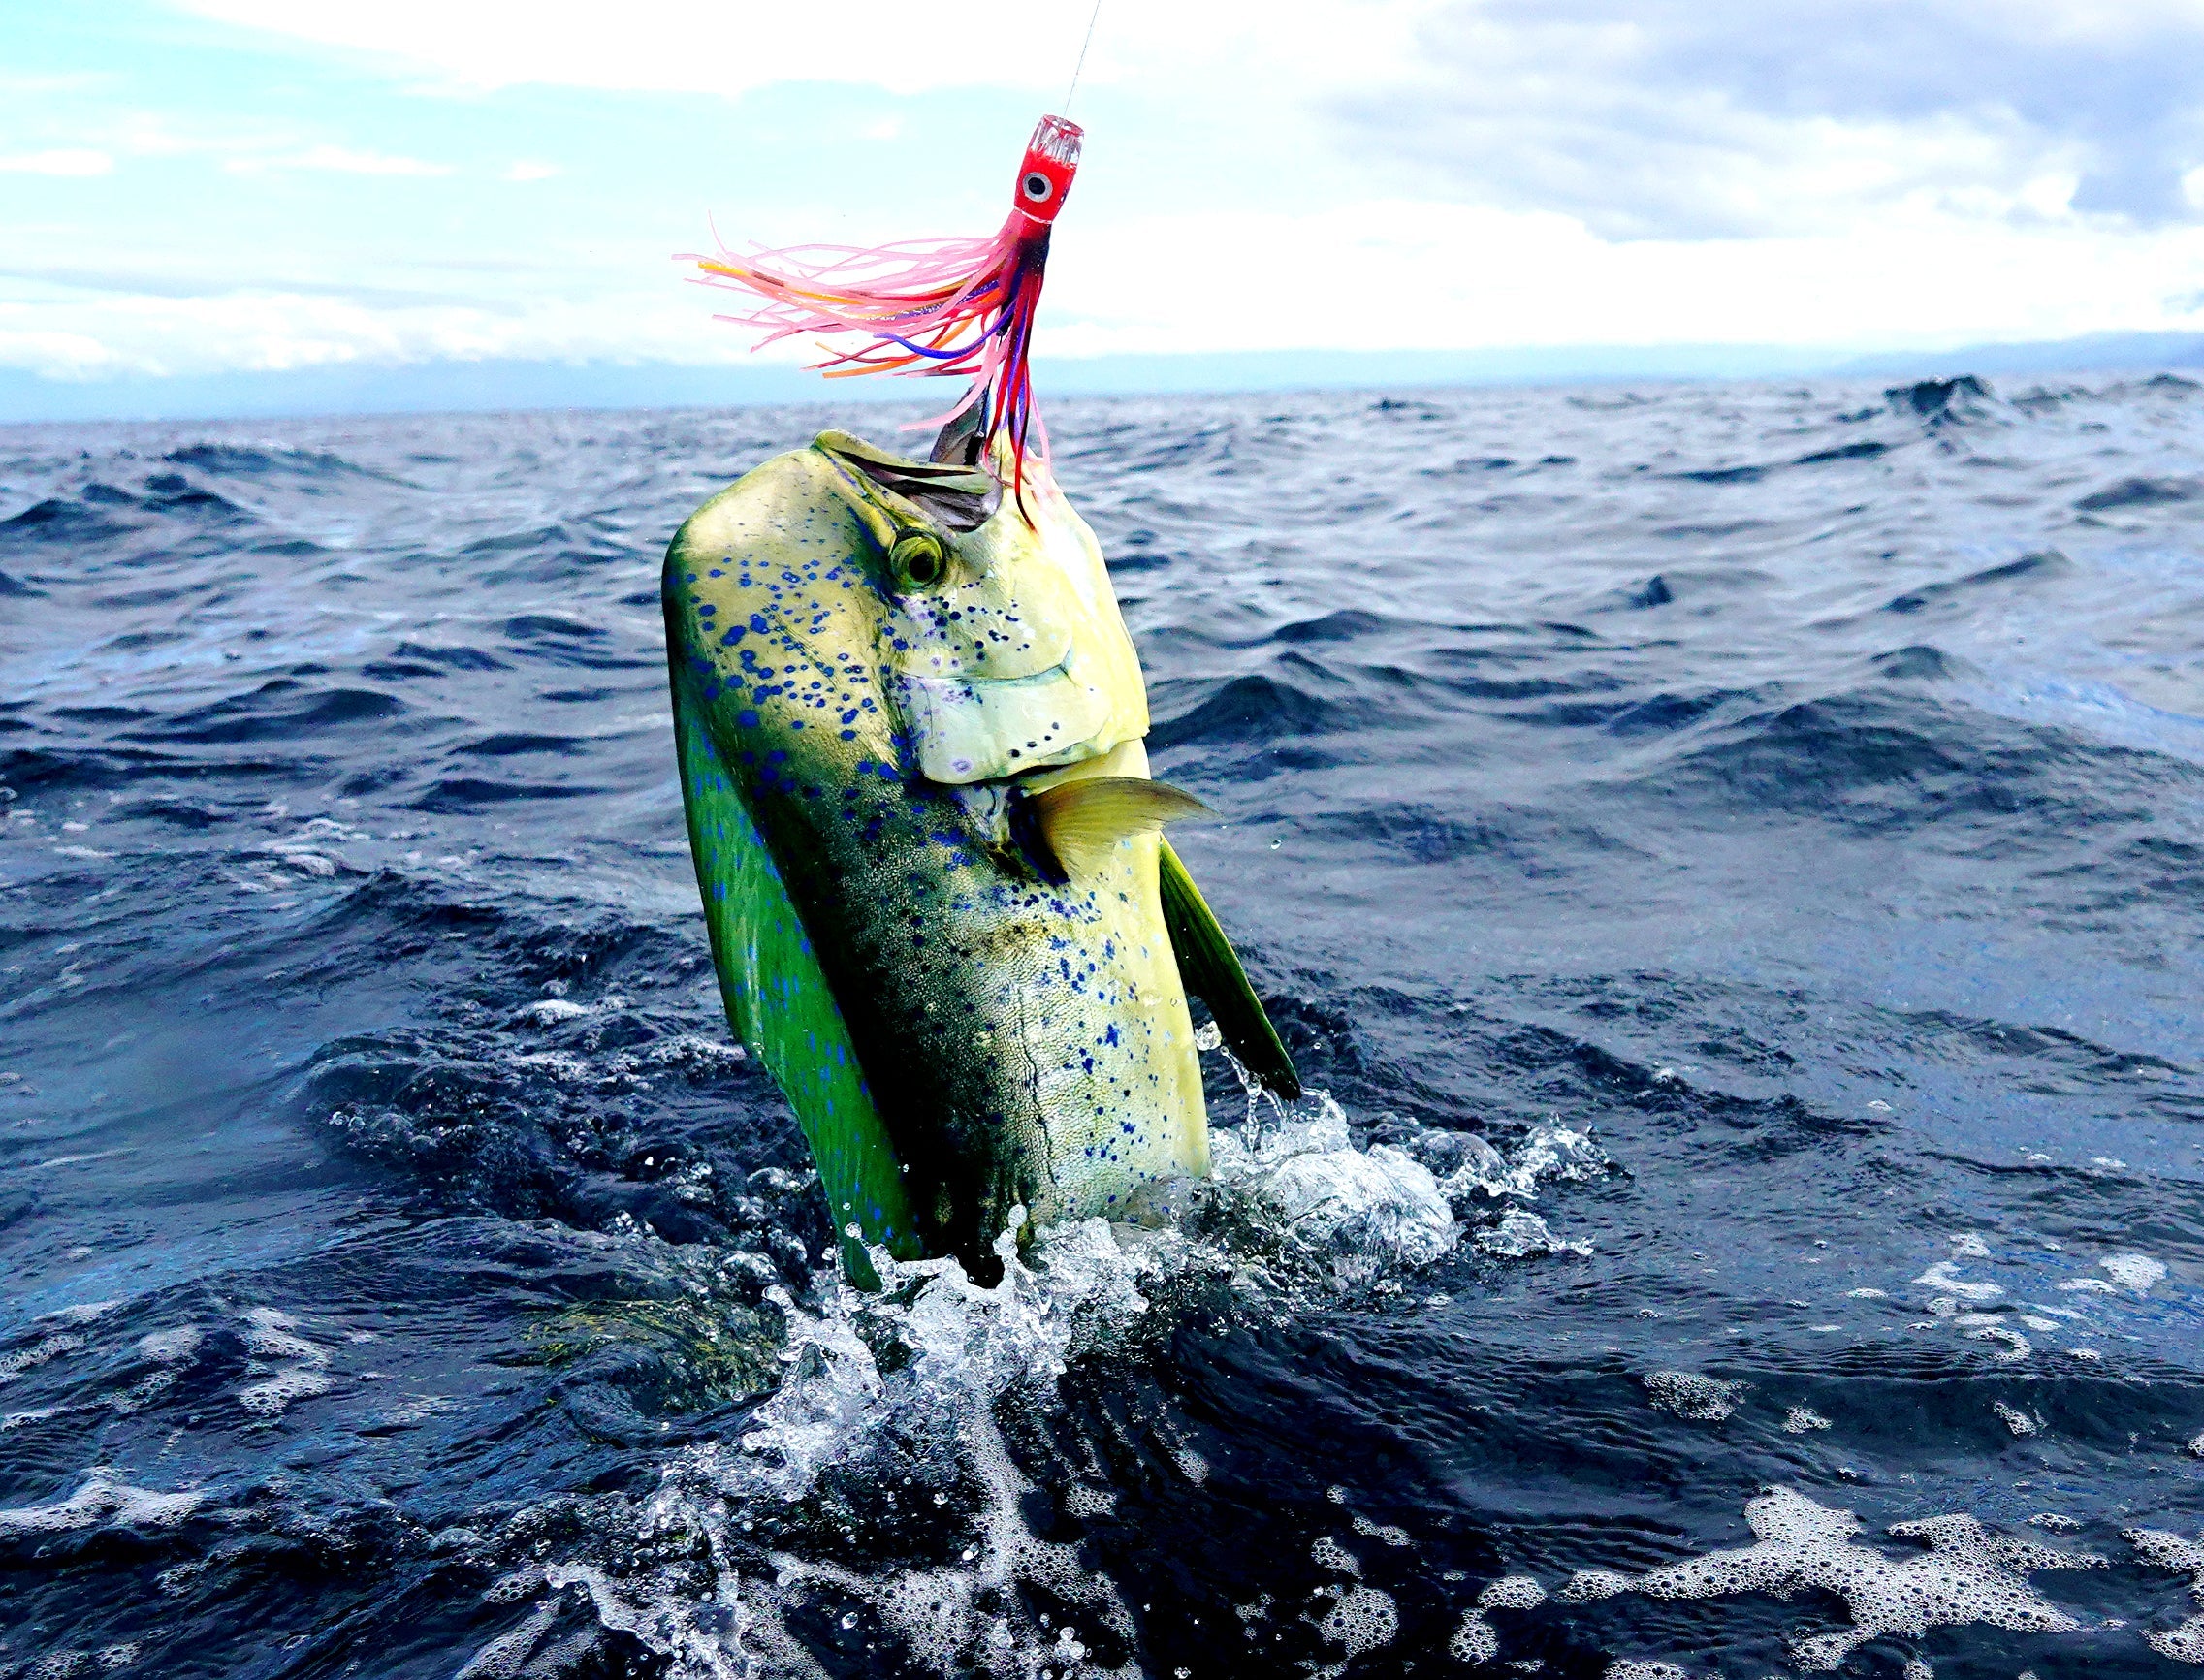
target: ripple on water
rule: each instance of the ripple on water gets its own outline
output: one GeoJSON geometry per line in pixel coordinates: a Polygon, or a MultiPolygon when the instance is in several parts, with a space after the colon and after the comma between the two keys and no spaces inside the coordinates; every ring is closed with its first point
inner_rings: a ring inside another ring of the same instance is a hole
{"type": "Polygon", "coordinates": [[[2186,382],[2071,378],[2033,389],[1981,381],[1313,395],[1059,404],[1060,467],[1105,546],[1153,687],[1156,767],[1225,813],[1182,844],[1320,1100],[1274,1110],[1209,1059],[1222,1172],[1205,1190],[1149,1198],[1139,1226],[1061,1231],[998,1296],[942,1271],[862,1303],[817,1270],[833,1234],[771,1081],[726,1041],[665,749],[655,549],[718,482],[842,415],[787,410],[9,429],[0,443],[0,1251],[14,1316],[0,1315],[0,1668],[508,1674],[1249,1673],[1776,1671],[1831,1655],[1935,1671],[2147,1676],[2195,1646],[2188,1472],[2204,1413],[2197,1315],[2198,918],[2195,473],[2204,410],[2186,382]]]}

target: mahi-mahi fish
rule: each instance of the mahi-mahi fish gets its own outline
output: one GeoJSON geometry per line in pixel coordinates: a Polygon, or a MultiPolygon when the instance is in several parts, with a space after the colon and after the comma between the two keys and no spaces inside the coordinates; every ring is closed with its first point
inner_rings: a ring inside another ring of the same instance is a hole
{"type": "Polygon", "coordinates": [[[1274,1092],[1297,1096],[1297,1076],[1230,946],[1161,829],[1201,803],[1148,776],[1145,683],[1095,537],[1038,460],[1028,460],[1018,496],[1000,493],[1001,447],[986,458],[971,425],[951,425],[928,460],[907,460],[838,430],[767,461],[704,504],[673,538],[662,578],[674,715],[687,824],[729,1024],[785,1093],[811,1147],[850,1278],[869,1284],[873,1245],[901,1260],[953,1255],[983,1283],[1000,1274],[995,1239],[1058,1220],[1125,1216],[1147,1187],[1206,1174],[1209,1138],[1188,993],[1201,997],[1240,1063],[1274,1092]]]}

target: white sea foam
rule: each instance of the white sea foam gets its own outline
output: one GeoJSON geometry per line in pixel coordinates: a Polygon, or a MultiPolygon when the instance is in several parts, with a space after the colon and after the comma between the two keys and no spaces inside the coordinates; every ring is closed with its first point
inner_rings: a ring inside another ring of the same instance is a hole
{"type": "Polygon", "coordinates": [[[1732,1415],[1749,1385],[1741,1380],[1726,1380],[1679,1371],[1660,1371],[1648,1374],[1642,1379],[1653,1406],[1693,1421],[1720,1421],[1732,1415]]]}
{"type": "Polygon", "coordinates": [[[1389,1547],[1405,1548],[1414,1543],[1406,1530],[1396,1525],[1379,1524],[1365,1516],[1356,1515],[1352,1520],[1352,1526],[1358,1534],[1380,1540],[1389,1547]]]}
{"type": "Polygon", "coordinates": [[[514,1017],[515,1023],[540,1027],[549,1027],[586,1017],[593,1012],[590,1006],[559,998],[546,998],[524,1006],[514,1017]]]}
{"type": "MultiPolygon", "coordinates": [[[[2104,1559],[1992,1533],[1971,1515],[1956,1514],[1892,1525],[1890,1535],[1926,1543],[1928,1552],[1895,1559],[1855,1539],[1864,1527],[1851,1511],[1828,1508],[1791,1489],[1776,1489],[1749,1503],[1744,1512],[1757,1543],[1667,1565],[1633,1580],[1606,1575],[1598,1584],[1665,1599],[1702,1599],[1754,1591],[1787,1597],[1803,1588],[1824,1591],[1845,1601],[1852,1627],[1798,1639],[1791,1645],[1792,1660],[1805,1671],[1834,1670],[1852,1651],[1873,1639],[1893,1634],[1921,1635],[1932,1627],[1980,1623],[2014,1631],[2072,1631],[2080,1624],[2034,1592],[2025,1577],[2034,1569],[2099,1567],[2104,1559]]],[[[1607,1596],[1586,1590],[1576,1597],[1607,1596]]]]}
{"type": "Polygon", "coordinates": [[[2097,1263],[2116,1283],[2139,1296],[2145,1294],[2167,1275],[2167,1268],[2162,1262],[2144,1254],[2129,1253],[2108,1256],[2097,1263]]]}
{"type": "Polygon", "coordinates": [[[147,1359],[162,1364],[175,1364],[190,1358],[203,1340],[203,1331],[195,1325],[183,1325],[165,1331],[149,1333],[140,1338],[137,1347],[141,1354],[147,1359]]]}
{"type": "Polygon", "coordinates": [[[238,1389],[238,1399],[248,1411],[267,1418],[278,1418],[293,1402],[327,1392],[334,1382],[325,1373],[304,1368],[287,1368],[272,1376],[238,1389]]]}
{"type": "Polygon", "coordinates": [[[562,1049],[541,1052],[509,1054],[506,1059],[511,1065],[541,1074],[560,1084],[588,1084],[602,1078],[600,1072],[582,1057],[562,1049]]]}
{"type": "Polygon", "coordinates": [[[1565,1603],[1590,1602],[1616,1596],[1630,1590],[1634,1584],[1631,1577],[1612,1570],[1594,1569],[1579,1571],[1553,1595],[1555,1601],[1565,1603]]]}
{"type": "Polygon", "coordinates": [[[1994,1300],[2005,1293],[2002,1286],[1986,1281],[1963,1280],[1956,1275],[1956,1261],[1944,1261],[1932,1266],[1914,1281],[1948,1294],[1978,1302],[1994,1300]]]}
{"type": "MultiPolygon", "coordinates": [[[[1363,1151],[1353,1148],[1345,1115],[1328,1094],[1316,1090],[1291,1105],[1268,1094],[1228,1056],[1227,1060],[1248,1093],[1248,1124],[1212,1134],[1213,1182],[1227,1194],[1251,1198],[1262,1211],[1257,1221],[1282,1229],[1304,1258],[1331,1254],[1337,1282],[1351,1287],[1381,1272],[1427,1265],[1454,1249],[1465,1225],[1475,1231],[1478,1251],[1500,1259],[1592,1252],[1589,1240],[1556,1238],[1542,1219],[1520,1207],[1546,1184],[1595,1179],[1612,1170],[1610,1160],[1590,1136],[1552,1120],[1533,1127],[1508,1155],[1475,1134],[1433,1128],[1414,1129],[1403,1147],[1382,1143],[1363,1151]]],[[[1400,1118],[1381,1113],[1380,1125],[1400,1118]]]]}
{"type": "MultiPolygon", "coordinates": [[[[817,1671],[787,1621],[802,1605],[822,1601],[863,1607],[925,1668],[943,1673],[1095,1672],[1086,1635],[1034,1615],[1022,1589],[1035,1586],[1079,1610],[1079,1622],[1129,1640],[1132,1615],[1113,1584],[1083,1562],[1074,1547],[1035,1535],[1023,1508],[1035,1490],[1015,1464],[996,1414],[998,1405],[1045,1399],[1066,1362],[1102,1336],[1123,1336],[1152,1310],[1145,1289],[1174,1274],[1222,1263],[1175,1232],[1144,1233],[1093,1220],[1048,1232],[1026,1257],[1007,1235],[995,1246],[1005,1273],[993,1288],[974,1284],[954,1259],[906,1264],[875,1251],[883,1287],[877,1295],[827,1283],[810,1307],[780,1291],[777,1303],[787,1320],[786,1378],[737,1441],[692,1447],[674,1460],[644,1516],[643,1537],[697,1536],[715,1560],[713,1593],[699,1600],[691,1581],[648,1574],[618,1580],[579,1564],[546,1570],[546,1580],[586,1588],[605,1624],[628,1630],[685,1680],[817,1671]],[[734,1561],[750,1513],[775,1513],[810,1498],[831,1474],[872,1474],[880,1455],[927,1465],[930,1476],[964,1490],[969,1542],[950,1566],[868,1571],[847,1559],[821,1559],[782,1549],[742,1567],[734,1561]]],[[[1358,1599],[1340,1628],[1361,1630],[1371,1606],[1358,1599]]]]}
{"type": "MultiPolygon", "coordinates": [[[[2169,1532],[2138,1528],[2123,1531],[2123,1537],[2135,1546],[2139,1561],[2156,1568],[2188,1573],[2191,1577],[2189,1590],[2192,1601],[2204,1606],[2204,1547],[2169,1532]]],[[[2171,1660],[2190,1664],[2204,1664],[2204,1612],[2190,1617],[2172,1630],[2147,1630],[2144,1636],[2153,1650],[2171,1660]]]]}
{"type": "Polygon", "coordinates": [[[1545,1601],[1547,1595],[1541,1584],[1529,1576],[1511,1576],[1493,1580],[1481,1593],[1477,1602],[1480,1609],[1503,1608],[1514,1609],[1534,1608],[1545,1601]]]}
{"type": "Polygon", "coordinates": [[[290,1315],[276,1309],[262,1307],[248,1310],[244,1315],[247,1328],[245,1339],[247,1351],[256,1357],[298,1360],[318,1365],[327,1363],[328,1354],[323,1348],[294,1334],[299,1322],[290,1315]]]}
{"type": "Polygon", "coordinates": [[[1457,1661],[1469,1665],[1488,1663],[1498,1656],[1500,1648],[1498,1632],[1478,1609],[1467,1611],[1450,1640],[1449,1653],[1457,1661]]]}
{"type": "Polygon", "coordinates": [[[245,1313],[245,1347],[253,1361],[248,1370],[259,1379],[238,1389],[238,1399],[246,1410],[266,1419],[275,1420],[295,1402],[326,1392],[335,1384],[328,1373],[329,1351],[296,1334],[297,1320],[279,1310],[261,1306],[245,1313]]]}
{"type": "Polygon", "coordinates": [[[30,1347],[0,1357],[0,1386],[12,1383],[26,1372],[85,1346],[85,1337],[73,1333],[60,1333],[48,1336],[30,1347]]]}
{"type": "Polygon", "coordinates": [[[2032,1352],[2032,1346],[2024,1335],[2001,1324],[1988,1324],[1971,1329],[1969,1333],[1977,1339],[1993,1341],[2001,1344],[2003,1350],[1994,1356],[2001,1363],[2011,1363],[2027,1359],[2032,1352]]]}
{"type": "Polygon", "coordinates": [[[1466,1612],[1450,1640],[1448,1650],[1457,1661],[1470,1664],[1488,1663],[1499,1655],[1500,1636],[1485,1612],[1495,1609],[1531,1609],[1546,1601],[1547,1595],[1543,1587],[1529,1576],[1505,1577],[1488,1583],[1479,1596],[1475,1606],[1466,1612]]]}
{"type": "Polygon", "coordinates": [[[1350,1661],[1390,1643],[1398,1635],[1399,1620],[1396,1602],[1390,1595],[1369,1586],[1357,1586],[1335,1589],[1334,1601],[1318,1623],[1318,1632],[1328,1642],[1343,1647],[1343,1656],[1350,1661]]]}
{"type": "Polygon", "coordinates": [[[1337,1573],[1359,1577],[1362,1571],[1361,1563],[1343,1546],[1335,1536],[1326,1535],[1318,1538],[1311,1546],[1311,1559],[1318,1567],[1337,1573]]]}
{"type": "Polygon", "coordinates": [[[108,1299],[69,1306],[40,1315],[41,1321],[56,1321],[73,1325],[86,1324],[106,1315],[123,1303],[118,1299],[108,1299]]]}
{"type": "Polygon", "coordinates": [[[46,1506],[0,1509],[0,1537],[60,1533],[86,1528],[107,1520],[124,1526],[175,1527],[205,1503],[206,1495],[193,1489],[167,1494],[134,1487],[96,1474],[69,1499],[46,1506]]]}
{"type": "Polygon", "coordinates": [[[679,1067],[691,1072],[720,1073],[748,1060],[748,1052],[742,1045],[726,1043],[698,1034],[681,1034],[654,1042],[634,1053],[635,1062],[648,1064],[679,1067]]]}
{"type": "Polygon", "coordinates": [[[2033,1436],[2039,1432],[2041,1424],[2038,1418],[2002,1402],[1993,1402],[1993,1411],[2016,1438],[2033,1436]]]}

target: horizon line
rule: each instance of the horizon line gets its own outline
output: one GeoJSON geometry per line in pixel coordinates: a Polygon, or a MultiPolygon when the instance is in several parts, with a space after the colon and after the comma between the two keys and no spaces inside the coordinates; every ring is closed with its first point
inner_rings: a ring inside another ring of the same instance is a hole
{"type": "MultiPolygon", "coordinates": [[[[2204,333],[2153,331],[2101,333],[2061,339],[1985,342],[1938,350],[1845,351],[1776,345],[1567,345],[1452,350],[1311,349],[1107,353],[1101,356],[1036,358],[1036,372],[1048,398],[1256,394],[1293,391],[1604,385],[1632,381],[1700,384],[1805,377],[1854,378],[2116,374],[2204,367],[2204,333]]],[[[0,367],[0,427],[366,416],[381,414],[620,410],[923,402],[919,394],[889,381],[845,381],[832,388],[797,365],[516,357],[385,363],[332,363],[302,368],[73,379],[0,367]]]]}

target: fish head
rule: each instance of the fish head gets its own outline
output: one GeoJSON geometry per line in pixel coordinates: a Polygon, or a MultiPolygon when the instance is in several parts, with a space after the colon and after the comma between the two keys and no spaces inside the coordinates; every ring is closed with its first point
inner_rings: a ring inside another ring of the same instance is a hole
{"type": "Polygon", "coordinates": [[[874,535],[873,576],[879,603],[877,654],[885,688],[925,779],[946,787],[974,786],[1098,761],[1146,735],[1150,720],[1142,673],[1094,534],[1060,491],[1044,464],[1028,460],[1023,508],[997,494],[987,506],[990,477],[901,460],[845,434],[827,433],[817,446],[837,466],[837,486],[874,535]],[[959,487],[979,500],[967,511],[984,516],[960,531],[948,498],[959,487]]]}

